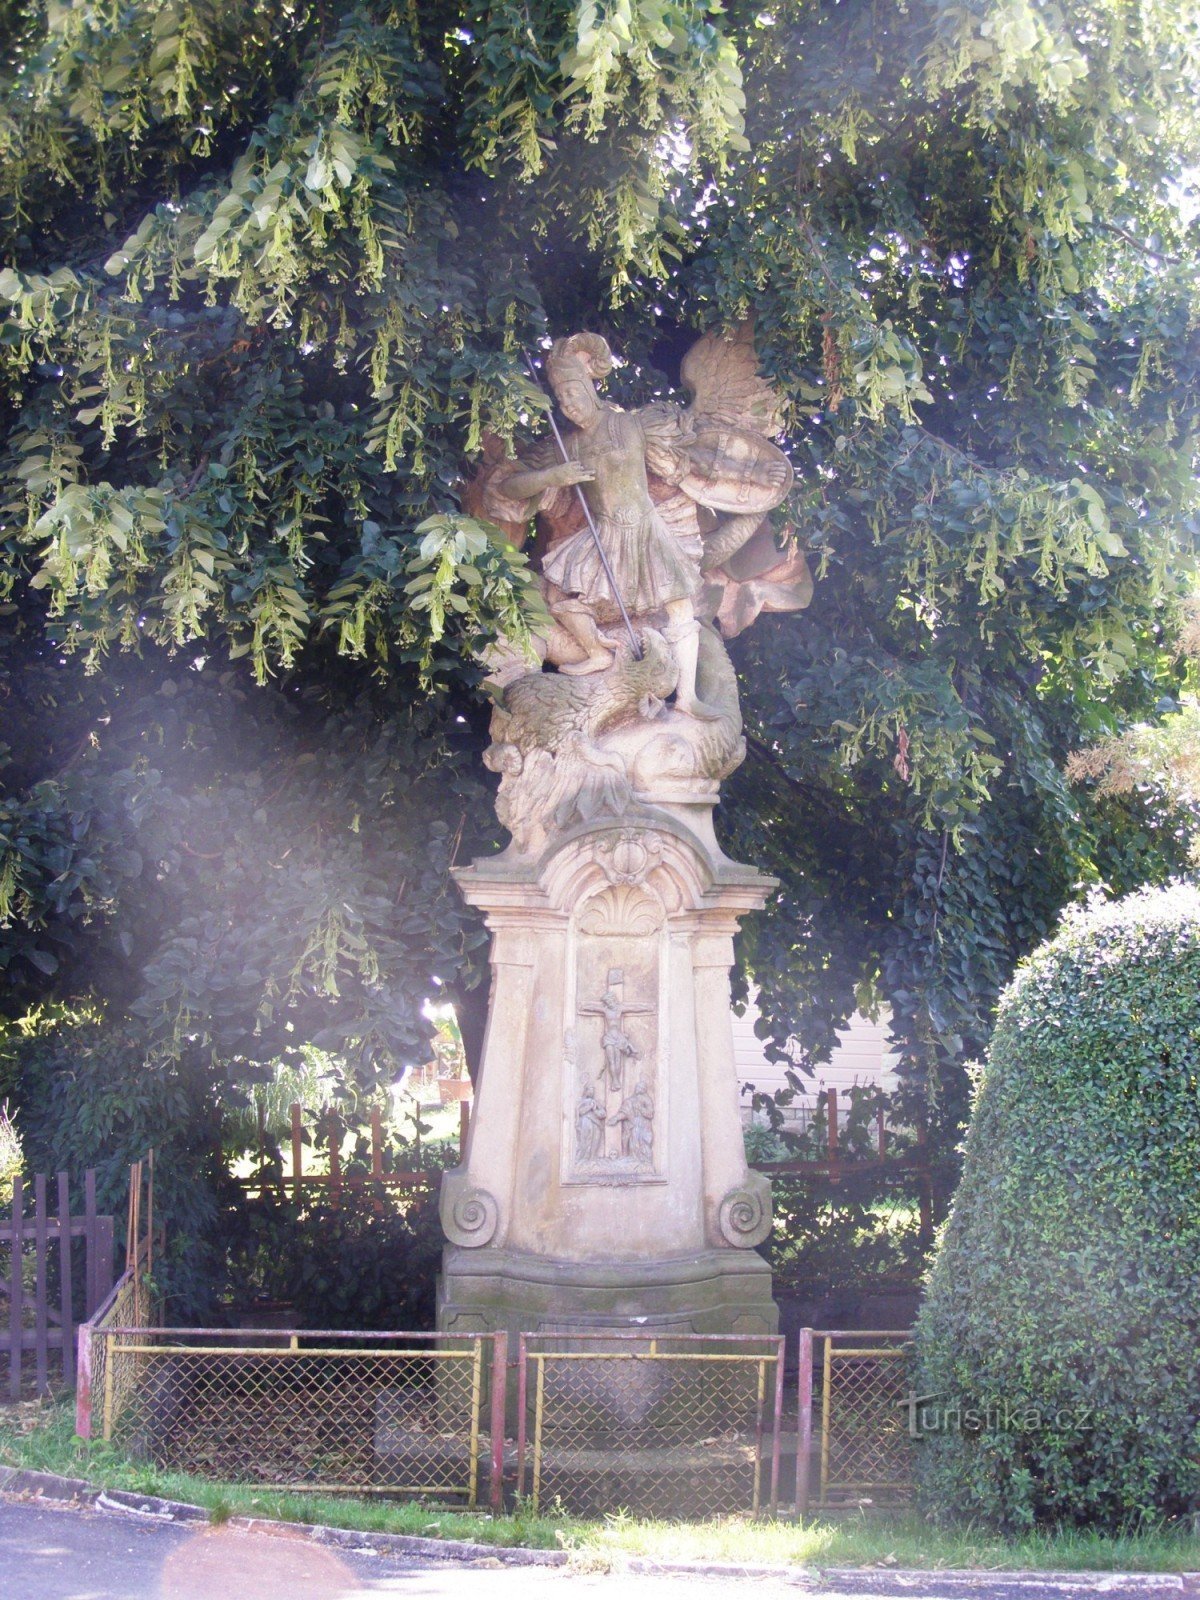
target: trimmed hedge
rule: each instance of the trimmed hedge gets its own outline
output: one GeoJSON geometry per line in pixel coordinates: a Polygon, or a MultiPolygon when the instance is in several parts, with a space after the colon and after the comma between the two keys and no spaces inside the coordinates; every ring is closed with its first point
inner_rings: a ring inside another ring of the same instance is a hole
{"type": "Polygon", "coordinates": [[[1069,914],[1058,933],[1023,964],[1003,998],[986,1065],[980,1077],[961,1181],[929,1278],[916,1336],[916,1392],[940,1396],[922,1407],[928,1430],[917,1448],[919,1492],[930,1510],[979,1517],[1010,1531],[1054,1522],[1114,1527],[1141,1516],[1173,1516],[1200,1505],[1200,891],[1177,885],[1069,914]]]}

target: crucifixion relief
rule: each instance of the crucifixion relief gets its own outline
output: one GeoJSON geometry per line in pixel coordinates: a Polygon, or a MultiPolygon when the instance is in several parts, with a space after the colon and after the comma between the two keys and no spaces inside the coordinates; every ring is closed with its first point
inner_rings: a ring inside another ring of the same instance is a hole
{"type": "Polygon", "coordinates": [[[577,1110],[577,1158],[582,1161],[634,1157],[640,1164],[649,1165],[651,1148],[649,1124],[653,1116],[653,1098],[646,1092],[644,1075],[639,1082],[638,1091],[631,1096],[627,1082],[631,1064],[641,1061],[642,1053],[625,1027],[627,1017],[654,1014],[656,1007],[624,1000],[624,970],[617,967],[608,970],[606,988],[599,999],[582,1003],[578,1008],[580,1014],[601,1019],[600,1050],[601,1059],[594,1080],[587,1079],[577,1110]],[[638,1109],[638,1139],[632,1141],[631,1104],[636,1098],[638,1109]]]}

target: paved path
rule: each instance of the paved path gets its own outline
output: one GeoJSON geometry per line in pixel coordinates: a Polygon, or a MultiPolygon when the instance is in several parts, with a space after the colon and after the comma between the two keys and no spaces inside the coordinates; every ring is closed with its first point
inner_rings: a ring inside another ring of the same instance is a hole
{"type": "MultiPolygon", "coordinates": [[[[4,1600],[362,1600],[390,1596],[400,1600],[801,1600],[901,1597],[905,1600],[1067,1600],[1098,1594],[1094,1577],[1062,1586],[984,1578],[962,1583],[950,1577],[877,1571],[821,1577],[802,1571],[786,1578],[731,1578],[590,1573],[564,1568],[505,1567],[493,1558],[469,1563],[408,1561],[228,1528],[142,1521],[138,1517],[0,1499],[0,1597],[4,1600]]],[[[1105,1600],[1200,1600],[1200,1587],[1165,1578],[1134,1584],[1102,1579],[1105,1600]]]]}

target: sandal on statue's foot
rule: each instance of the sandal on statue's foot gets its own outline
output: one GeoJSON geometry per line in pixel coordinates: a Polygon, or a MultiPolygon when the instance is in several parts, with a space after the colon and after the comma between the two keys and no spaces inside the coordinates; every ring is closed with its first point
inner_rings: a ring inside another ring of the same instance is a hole
{"type": "Polygon", "coordinates": [[[581,676],[593,674],[605,670],[612,665],[615,658],[615,654],[605,653],[588,654],[584,661],[575,663],[566,663],[560,664],[557,670],[564,675],[573,676],[581,676]]]}

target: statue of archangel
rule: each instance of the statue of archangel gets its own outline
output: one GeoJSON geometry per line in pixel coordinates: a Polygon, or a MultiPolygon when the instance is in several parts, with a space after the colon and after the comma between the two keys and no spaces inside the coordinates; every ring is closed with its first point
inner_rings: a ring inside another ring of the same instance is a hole
{"type": "Polygon", "coordinates": [[[780,429],[779,398],[758,371],[751,329],[744,324],[731,334],[707,333],[685,355],[681,376],[691,404],[657,403],[625,411],[597,390],[614,365],[608,345],[598,334],[580,333],[555,341],[545,363],[549,384],[569,429],[508,459],[493,444],[464,502],[521,541],[532,518],[537,518],[543,590],[554,625],[538,644],[546,665],[557,668],[550,681],[501,647],[490,662],[500,705],[491,762],[504,776],[501,819],[517,834],[518,810],[538,791],[542,816],[548,805],[567,818],[567,755],[593,799],[575,808],[619,811],[630,755],[598,737],[631,717],[725,727],[728,739],[691,735],[696,776],[716,780],[740,760],[740,725],[731,670],[718,636],[732,637],[763,611],[794,611],[808,604],[813,588],[803,554],[780,552],[766,518],[792,487],[791,463],[771,439],[780,429]],[[542,758],[547,752],[562,768],[556,781],[542,758]],[[626,640],[625,623],[638,641],[638,660],[626,640]]]}

